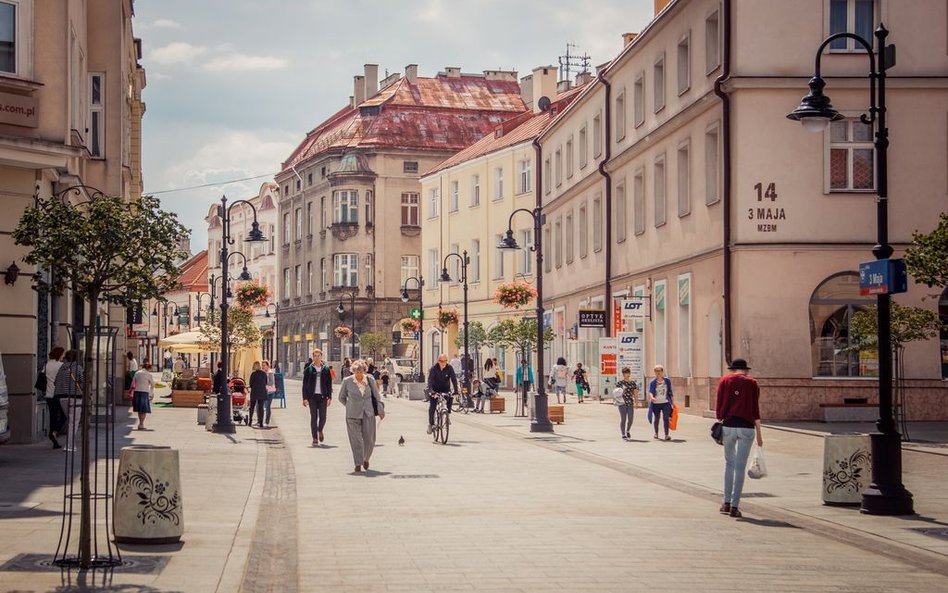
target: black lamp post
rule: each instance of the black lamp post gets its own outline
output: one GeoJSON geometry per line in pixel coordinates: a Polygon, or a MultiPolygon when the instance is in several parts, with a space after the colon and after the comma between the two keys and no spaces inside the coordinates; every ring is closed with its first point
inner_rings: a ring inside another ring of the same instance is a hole
{"type": "Polygon", "coordinates": [[[422,277],[417,277],[413,276],[406,279],[403,285],[401,296],[401,302],[408,303],[410,299],[408,291],[408,285],[409,281],[415,281],[419,294],[418,304],[421,316],[418,320],[419,324],[418,370],[418,380],[424,383],[423,350],[423,338],[424,334],[423,327],[423,301],[422,292],[424,285],[424,281],[422,277]]]}
{"type": "MultiPolygon", "coordinates": [[[[223,278],[212,274],[209,279],[210,293],[210,303],[209,316],[215,308],[215,303],[218,285],[222,285],[223,278]]],[[[211,355],[211,363],[212,371],[216,363],[216,353],[212,352],[211,355]]],[[[227,297],[232,299],[233,295],[228,284],[227,291],[227,297]]]]}
{"type": "MultiPolygon", "coordinates": [[[[871,41],[849,32],[830,35],[820,45],[816,54],[814,75],[809,82],[810,91],[797,108],[787,116],[790,120],[800,121],[807,130],[818,132],[825,130],[830,122],[845,118],[831,105],[829,97],[822,93],[825,83],[821,76],[821,60],[824,49],[836,39],[850,38],[866,49],[869,58],[870,106],[867,114],[861,115],[860,120],[864,125],[875,125],[874,146],[876,151],[877,189],[877,243],[872,250],[876,260],[887,260],[894,251],[888,241],[887,188],[887,164],[888,130],[886,124],[885,71],[895,64],[895,45],[885,45],[888,32],[881,23],[874,33],[879,51],[874,51],[871,41]]],[[[901,451],[901,437],[895,426],[892,405],[892,380],[891,295],[886,293],[877,295],[879,378],[879,418],[877,422],[878,432],[870,435],[871,449],[871,484],[863,494],[861,511],[868,514],[885,515],[913,515],[913,496],[902,484],[901,451]]]]}
{"type": "Polygon", "coordinates": [[[547,398],[545,390],[544,358],[544,334],[542,278],[542,256],[541,229],[545,217],[540,206],[533,209],[521,208],[513,211],[509,217],[506,235],[497,248],[517,251],[521,248],[514,237],[512,222],[515,215],[520,212],[525,212],[531,216],[534,224],[533,233],[533,245],[529,247],[535,252],[537,298],[536,303],[537,329],[537,366],[535,411],[534,418],[530,428],[531,432],[553,432],[553,427],[548,414],[547,398]]]}
{"type": "Polygon", "coordinates": [[[469,289],[468,280],[468,267],[470,259],[466,250],[461,255],[454,253],[450,253],[445,256],[443,260],[443,266],[440,278],[441,282],[450,282],[452,279],[447,269],[447,263],[450,258],[454,257],[459,259],[461,264],[461,276],[460,280],[463,286],[463,313],[464,319],[463,323],[464,339],[464,361],[462,365],[463,371],[463,386],[467,394],[471,394],[471,379],[473,362],[469,353],[469,338],[468,293],[469,289]]]}
{"type": "MultiPolygon", "coordinates": [[[[232,403],[230,398],[228,381],[229,375],[229,342],[227,316],[229,306],[227,300],[230,296],[228,283],[229,259],[228,246],[234,243],[231,234],[231,209],[235,206],[242,203],[247,205],[253,211],[253,218],[252,227],[247,236],[246,242],[262,242],[266,240],[258,225],[256,208],[249,200],[237,200],[228,206],[226,196],[222,196],[218,212],[222,220],[221,266],[222,270],[221,281],[222,286],[221,311],[221,359],[223,380],[221,384],[218,400],[217,420],[213,427],[214,432],[221,433],[235,433],[236,429],[232,417],[232,403]]],[[[251,279],[246,266],[245,256],[243,271],[239,277],[242,281],[251,279]]]]}
{"type": "MultiPolygon", "coordinates": [[[[346,292],[341,294],[340,297],[347,296],[350,298],[350,328],[352,333],[351,338],[352,350],[351,355],[355,357],[355,338],[356,334],[355,325],[355,301],[356,295],[355,290],[351,292],[346,292]]],[[[343,315],[346,311],[341,299],[337,306],[336,311],[339,315],[343,315]]]]}
{"type": "Polygon", "coordinates": [[[270,350],[269,357],[275,365],[277,361],[275,356],[276,348],[275,340],[278,335],[278,320],[277,316],[278,308],[277,304],[271,302],[266,305],[265,314],[265,318],[274,318],[273,326],[273,341],[270,350]],[[271,316],[270,309],[273,306],[273,313],[271,316]]]}
{"type": "Polygon", "coordinates": [[[211,293],[199,292],[196,296],[196,311],[193,319],[198,325],[200,328],[200,324],[207,318],[201,315],[201,307],[203,298],[207,296],[210,301],[211,293]]]}

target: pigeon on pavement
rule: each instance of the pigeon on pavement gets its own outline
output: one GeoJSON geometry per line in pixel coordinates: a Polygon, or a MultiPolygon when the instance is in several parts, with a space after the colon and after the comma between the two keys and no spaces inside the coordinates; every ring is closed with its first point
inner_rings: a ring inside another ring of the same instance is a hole
{"type": "Polygon", "coordinates": [[[398,441],[399,446],[403,446],[405,442],[405,440],[403,436],[400,436],[399,440],[398,441]]]}

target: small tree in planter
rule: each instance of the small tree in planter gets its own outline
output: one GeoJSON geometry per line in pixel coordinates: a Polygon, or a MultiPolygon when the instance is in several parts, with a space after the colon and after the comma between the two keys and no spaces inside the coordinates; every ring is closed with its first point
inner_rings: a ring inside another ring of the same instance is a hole
{"type": "Polygon", "coordinates": [[[367,354],[371,357],[376,357],[379,353],[384,351],[392,343],[387,337],[379,333],[374,333],[368,332],[360,335],[359,340],[360,347],[363,354],[367,354]]]}
{"type": "MultiPolygon", "coordinates": [[[[486,344],[491,347],[502,346],[511,348],[520,354],[520,358],[526,358],[527,353],[535,351],[537,347],[537,319],[517,319],[509,318],[501,321],[490,329],[487,333],[486,344]]],[[[554,332],[550,326],[544,326],[544,346],[551,343],[554,338],[554,332]]],[[[538,377],[537,381],[543,380],[538,377]]]]}
{"type": "Polygon", "coordinates": [[[506,308],[519,308],[528,305],[537,297],[537,290],[530,284],[523,282],[511,282],[499,284],[495,292],[494,301],[506,308]]]}
{"type": "MultiPolygon", "coordinates": [[[[477,321],[473,321],[468,324],[470,333],[469,341],[468,342],[470,350],[473,354],[474,364],[478,366],[480,362],[479,357],[480,350],[487,342],[488,337],[487,332],[481,322],[477,321]]],[[[464,329],[462,326],[455,338],[454,343],[460,352],[464,346],[464,329]]]]}
{"type": "MultiPolygon", "coordinates": [[[[258,343],[261,337],[260,329],[254,320],[254,311],[250,309],[239,306],[228,310],[228,343],[232,349],[258,343]]],[[[201,342],[213,347],[219,347],[221,339],[220,316],[211,311],[206,322],[201,328],[202,337],[201,342]]]]}
{"type": "Polygon", "coordinates": [[[439,311],[438,316],[439,325],[443,328],[445,328],[453,324],[457,324],[459,321],[459,316],[457,310],[453,309],[446,309],[439,311]]]}

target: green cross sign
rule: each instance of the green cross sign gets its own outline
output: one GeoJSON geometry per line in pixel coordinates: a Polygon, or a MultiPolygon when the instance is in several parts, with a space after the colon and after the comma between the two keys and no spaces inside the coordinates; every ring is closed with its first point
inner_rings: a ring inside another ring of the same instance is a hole
{"type": "Polygon", "coordinates": [[[422,310],[419,308],[411,308],[410,313],[410,318],[419,320],[423,318],[422,310]]]}

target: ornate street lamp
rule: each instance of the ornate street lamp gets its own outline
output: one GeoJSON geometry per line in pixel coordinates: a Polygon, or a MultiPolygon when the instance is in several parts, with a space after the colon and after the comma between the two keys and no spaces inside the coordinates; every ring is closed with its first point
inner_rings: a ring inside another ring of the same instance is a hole
{"type": "Polygon", "coordinates": [[[533,236],[533,245],[529,247],[535,254],[537,299],[536,304],[537,330],[537,368],[534,418],[530,428],[531,432],[553,432],[553,426],[549,419],[545,383],[544,360],[544,321],[542,279],[542,256],[541,228],[545,218],[539,206],[533,209],[521,208],[513,211],[509,218],[507,231],[498,248],[508,250],[520,250],[521,248],[514,237],[512,222],[515,215],[521,212],[529,214],[532,218],[534,223],[533,236]]]}
{"type": "Polygon", "coordinates": [[[268,319],[272,317],[274,319],[273,324],[273,340],[269,349],[269,356],[274,367],[277,361],[275,360],[276,348],[276,336],[278,336],[278,320],[277,316],[278,308],[278,304],[270,302],[266,305],[264,317],[268,319]],[[273,313],[271,316],[270,309],[273,306],[273,313]]]}
{"type": "Polygon", "coordinates": [[[454,253],[450,253],[444,257],[442,272],[440,279],[443,282],[451,282],[452,279],[447,269],[447,263],[450,258],[454,257],[459,259],[461,264],[461,276],[460,280],[463,286],[463,314],[464,342],[463,383],[464,388],[467,394],[471,394],[471,379],[473,362],[469,353],[469,338],[468,293],[469,289],[468,280],[468,267],[470,259],[466,250],[461,255],[454,253]]]}
{"type": "MultiPolygon", "coordinates": [[[[350,298],[350,319],[351,317],[350,327],[352,334],[351,338],[352,350],[351,354],[354,358],[355,354],[355,339],[356,335],[355,324],[355,302],[356,294],[354,290],[350,292],[345,292],[340,294],[340,297],[347,296],[350,298]]],[[[336,311],[340,316],[345,314],[345,308],[341,299],[336,307],[336,311]]]]}
{"type": "MultiPolygon", "coordinates": [[[[825,48],[836,39],[851,38],[866,50],[869,59],[870,105],[868,113],[860,115],[860,121],[866,125],[876,125],[874,143],[877,167],[877,243],[871,250],[877,260],[888,260],[894,251],[888,240],[887,189],[887,164],[888,130],[886,123],[886,101],[885,92],[886,70],[895,65],[895,45],[885,45],[888,32],[881,23],[874,33],[879,51],[874,51],[871,41],[849,32],[836,33],[826,38],[819,47],[816,54],[814,75],[809,82],[810,92],[787,118],[801,122],[808,131],[819,132],[825,130],[831,122],[844,118],[831,104],[829,98],[822,93],[826,83],[821,76],[821,60],[825,48]]],[[[867,514],[886,515],[913,515],[913,498],[902,482],[901,459],[901,438],[894,421],[892,405],[892,380],[891,297],[888,293],[877,295],[879,378],[879,418],[877,422],[878,433],[870,434],[871,452],[871,484],[862,497],[862,511],[867,514]]]]}
{"type": "Polygon", "coordinates": [[[423,339],[424,335],[423,326],[423,301],[422,292],[424,285],[424,281],[422,277],[417,277],[413,276],[406,279],[403,285],[401,296],[402,303],[408,303],[410,299],[408,291],[408,285],[409,281],[415,281],[419,294],[418,305],[419,303],[419,311],[421,315],[418,320],[419,324],[418,357],[418,371],[417,375],[420,382],[424,382],[423,351],[423,339]]]}

